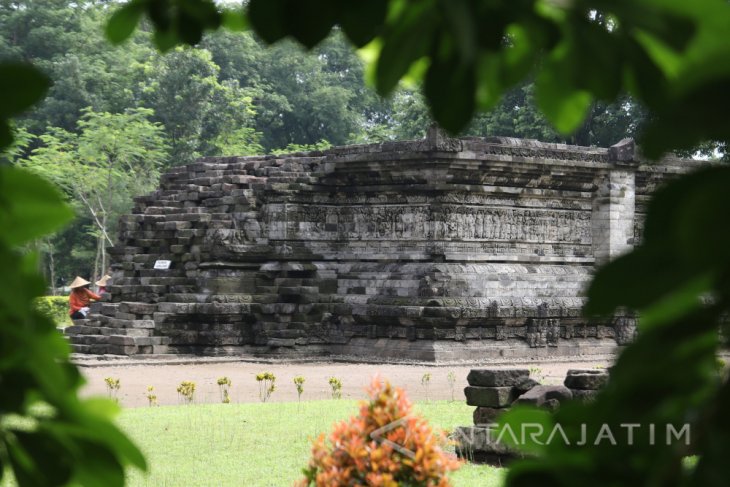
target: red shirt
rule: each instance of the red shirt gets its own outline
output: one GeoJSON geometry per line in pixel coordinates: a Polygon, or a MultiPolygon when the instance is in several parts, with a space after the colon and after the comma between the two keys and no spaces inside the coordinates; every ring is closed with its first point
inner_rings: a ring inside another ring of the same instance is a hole
{"type": "Polygon", "coordinates": [[[86,288],[77,288],[72,291],[69,297],[70,309],[69,315],[73,315],[74,313],[82,308],[89,306],[91,300],[97,301],[103,299],[98,295],[86,288]]]}

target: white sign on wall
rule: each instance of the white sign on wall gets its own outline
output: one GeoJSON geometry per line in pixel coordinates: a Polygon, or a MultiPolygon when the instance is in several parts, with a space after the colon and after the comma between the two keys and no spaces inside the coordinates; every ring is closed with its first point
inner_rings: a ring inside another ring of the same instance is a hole
{"type": "Polygon", "coordinates": [[[156,260],[154,265],[154,269],[162,270],[166,270],[170,268],[171,262],[170,260],[156,260]]]}

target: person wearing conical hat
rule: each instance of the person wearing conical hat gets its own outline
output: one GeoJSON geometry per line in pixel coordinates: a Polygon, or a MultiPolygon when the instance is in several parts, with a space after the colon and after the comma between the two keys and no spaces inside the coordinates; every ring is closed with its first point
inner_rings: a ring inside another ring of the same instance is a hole
{"type": "Polygon", "coordinates": [[[97,292],[100,296],[107,292],[108,281],[112,278],[107,274],[94,283],[97,285],[97,292]]]}
{"type": "Polygon", "coordinates": [[[72,320],[81,319],[85,319],[89,311],[89,305],[92,300],[97,301],[103,299],[97,294],[92,292],[89,288],[90,282],[78,276],[77,276],[70,285],[71,291],[69,298],[70,310],[70,316],[72,320]]]}

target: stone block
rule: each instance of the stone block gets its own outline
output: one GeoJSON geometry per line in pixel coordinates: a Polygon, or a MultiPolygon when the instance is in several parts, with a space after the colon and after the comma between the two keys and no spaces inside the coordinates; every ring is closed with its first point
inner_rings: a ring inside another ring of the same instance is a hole
{"type": "Polygon", "coordinates": [[[121,335],[112,335],[108,337],[108,343],[114,345],[136,345],[136,338],[131,336],[121,335]]]}
{"type": "Polygon", "coordinates": [[[508,407],[514,401],[517,396],[511,386],[503,387],[489,387],[467,386],[464,391],[468,405],[473,406],[489,407],[494,408],[501,408],[508,407]]]}
{"type": "Polygon", "coordinates": [[[474,426],[467,426],[457,427],[454,431],[453,438],[456,444],[456,452],[458,456],[481,463],[489,463],[502,466],[502,462],[521,456],[519,451],[505,444],[496,442],[496,435],[494,431],[489,428],[478,425],[474,426]]]}
{"type": "Polygon", "coordinates": [[[467,377],[468,385],[484,387],[496,387],[513,386],[528,378],[530,373],[528,369],[471,369],[467,377]]]}
{"type": "Polygon", "coordinates": [[[574,399],[583,402],[589,402],[595,399],[600,391],[596,390],[571,389],[572,394],[574,399]]]}
{"type": "Polygon", "coordinates": [[[475,425],[495,423],[499,415],[507,410],[506,408],[478,407],[473,411],[473,421],[475,425]]]}
{"type": "Polygon", "coordinates": [[[533,388],[541,384],[539,382],[529,377],[525,377],[513,386],[517,395],[521,395],[527,392],[533,388]]]}
{"type": "Polygon", "coordinates": [[[522,395],[518,397],[514,404],[529,404],[537,406],[546,406],[552,409],[555,405],[554,401],[549,403],[547,401],[554,400],[560,403],[572,399],[572,394],[571,390],[563,386],[556,386],[540,385],[531,389],[522,395]]]}
{"type": "Polygon", "coordinates": [[[598,390],[605,386],[610,376],[604,370],[569,370],[563,384],[570,389],[593,390],[598,390]]]}
{"type": "MultiPolygon", "coordinates": [[[[246,344],[270,355],[321,355],[371,352],[392,360],[485,360],[493,358],[540,358],[602,350],[631,341],[636,329],[632,319],[616,318],[613,323],[586,322],[581,316],[585,287],[591,278],[594,262],[605,261],[629,249],[642,229],[634,211],[644,212],[647,197],[662,180],[687,170],[674,162],[649,168],[633,163],[633,143],[624,140],[612,148],[587,148],[496,137],[453,139],[432,133],[427,140],[351,146],[284,156],[220,157],[202,159],[188,166],[169,168],[155,193],[137,199],[132,214],[121,219],[118,243],[110,252],[114,274],[110,299],[92,311],[93,322],[69,332],[69,339],[93,353],[111,346],[116,353],[150,353],[167,345],[154,334],[163,333],[176,341],[173,350],[233,350],[246,344]],[[172,259],[171,270],[152,269],[156,259],[172,259]],[[133,346],[126,339],[107,336],[139,337],[133,346]]],[[[509,372],[474,372],[468,376],[473,395],[500,405],[505,398],[533,392],[537,386],[525,369],[509,372]],[[478,392],[477,388],[511,388],[511,392],[478,392]]],[[[544,408],[560,399],[544,398],[544,408]]]]}

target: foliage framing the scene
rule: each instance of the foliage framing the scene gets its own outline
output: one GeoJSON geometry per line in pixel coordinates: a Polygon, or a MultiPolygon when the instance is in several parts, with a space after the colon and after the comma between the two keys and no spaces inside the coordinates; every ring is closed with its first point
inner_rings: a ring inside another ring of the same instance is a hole
{"type": "Polygon", "coordinates": [[[450,483],[446,475],[459,467],[459,460],[445,453],[440,446],[446,442],[445,437],[434,433],[426,421],[422,418],[411,414],[412,405],[402,389],[392,387],[390,383],[375,377],[367,390],[369,400],[361,403],[359,416],[335,424],[328,442],[323,433],[314,441],[311,460],[304,471],[306,478],[301,481],[300,486],[362,485],[396,486],[401,485],[449,487],[450,483]]]}
{"type": "MultiPolygon", "coordinates": [[[[201,0],[133,0],[115,13],[106,32],[114,43],[127,38],[145,13],[154,24],[156,45],[164,51],[179,43],[197,43],[204,29],[253,27],[268,42],[290,35],[310,47],[325,37],[336,23],[358,48],[362,46],[375,59],[374,80],[381,93],[389,92],[407,74],[424,80],[424,91],[436,119],[452,132],[464,126],[476,109],[488,109],[507,88],[533,75],[536,79],[536,98],[543,112],[560,130],[569,131],[578,125],[593,98],[611,100],[625,90],[647,105],[652,119],[642,143],[646,154],[657,155],[663,150],[687,148],[708,139],[729,140],[730,12],[722,0],[640,0],[552,2],[541,0],[503,2],[376,0],[371,2],[252,0],[245,12],[220,11],[213,2],[201,0]]],[[[654,395],[645,409],[628,414],[645,418],[701,418],[695,450],[701,457],[695,469],[678,470],[680,452],[644,449],[628,474],[639,483],[726,485],[730,475],[723,455],[728,449],[730,427],[722,413],[730,408],[730,387],[705,368],[717,346],[716,326],[728,303],[728,225],[727,169],[717,169],[677,181],[656,198],[647,218],[647,239],[643,246],[600,271],[590,292],[590,310],[607,314],[618,306],[638,308],[642,315],[640,339],[622,355],[609,387],[589,409],[581,409],[575,414],[621,414],[631,391],[650,383],[654,395]],[[698,296],[710,293],[714,298],[710,307],[700,308],[698,296]]],[[[20,432],[0,422],[0,463],[10,463],[21,485],[63,483],[71,477],[86,485],[121,485],[123,463],[145,464],[137,450],[108,422],[108,405],[76,399],[80,378],[68,359],[68,350],[48,319],[33,310],[33,301],[46,287],[27,256],[22,259],[15,248],[58,228],[71,217],[56,192],[41,179],[7,165],[0,168],[0,258],[4,271],[0,320],[0,386],[0,415],[34,416],[34,429],[20,432]],[[41,401],[50,407],[51,414],[38,415],[32,406],[41,401]],[[39,458],[52,460],[41,470],[35,467],[39,458]]],[[[556,446],[525,468],[514,467],[509,483],[516,486],[551,478],[554,483],[579,481],[593,472],[592,483],[615,484],[629,456],[616,469],[616,457],[587,450],[566,452],[556,446]]],[[[48,80],[29,65],[3,62],[0,66],[0,150],[12,143],[9,120],[39,100],[48,87],[48,80]]]]}
{"type": "MultiPolygon", "coordinates": [[[[730,37],[730,4],[720,0],[615,0],[481,2],[466,0],[377,0],[372,2],[252,0],[240,11],[219,11],[211,1],[175,0],[165,1],[132,0],[109,22],[108,33],[113,41],[121,42],[146,12],[158,30],[157,45],[164,49],[199,38],[204,29],[215,29],[222,24],[235,29],[251,26],[268,43],[290,36],[311,49],[337,26],[372,62],[371,77],[380,94],[390,94],[404,76],[423,81],[423,91],[436,121],[454,133],[464,128],[476,111],[492,108],[507,89],[533,77],[537,105],[558,130],[566,134],[578,129],[594,101],[613,101],[628,92],[648,109],[649,121],[640,140],[643,153],[654,158],[669,150],[690,150],[709,140],[730,141],[730,37]],[[205,10],[205,15],[190,14],[193,5],[205,10]]],[[[573,428],[579,419],[593,425],[628,420],[671,423],[691,421],[697,435],[693,447],[701,458],[694,469],[683,469],[681,459],[688,452],[670,448],[654,448],[643,443],[629,448],[572,448],[555,444],[539,450],[539,459],[514,465],[507,485],[583,485],[588,482],[605,484],[726,485],[730,476],[721,452],[730,450],[730,426],[721,411],[730,410],[730,384],[712,373],[715,354],[727,335],[717,334],[730,292],[730,259],[726,250],[730,229],[730,200],[725,192],[730,178],[729,168],[714,168],[677,180],[656,195],[648,210],[645,241],[632,252],[599,270],[589,292],[587,312],[607,316],[627,308],[639,312],[640,338],[621,355],[610,385],[593,405],[568,407],[556,417],[573,428]],[[701,296],[712,296],[711,304],[703,306],[701,296]]]]}
{"type": "Polygon", "coordinates": [[[144,469],[145,461],[139,451],[109,420],[118,408],[108,401],[96,399],[80,400],[76,395],[82,380],[76,368],[68,360],[68,347],[52,320],[35,308],[34,299],[45,292],[45,281],[35,270],[33,253],[22,257],[14,247],[54,229],[68,220],[71,214],[56,190],[40,178],[20,169],[4,165],[0,170],[0,222],[4,228],[0,240],[0,263],[4,270],[4,278],[0,286],[0,387],[3,392],[0,398],[0,475],[4,467],[10,467],[19,485],[62,485],[72,481],[87,485],[124,485],[124,465],[131,463],[144,469]]]}
{"type": "MultiPolygon", "coordinates": [[[[4,271],[0,285],[0,426],[0,478],[8,467],[19,485],[64,485],[70,483],[91,486],[123,486],[125,466],[131,464],[145,470],[146,464],[141,453],[110,420],[119,408],[113,402],[100,399],[80,399],[77,393],[83,381],[77,369],[69,360],[69,347],[50,318],[37,309],[35,302],[46,290],[45,279],[37,272],[36,253],[20,254],[20,247],[57,229],[71,219],[72,214],[59,193],[50,183],[27,171],[0,163],[0,265],[4,271]]],[[[6,150],[13,142],[8,118],[18,115],[43,97],[49,85],[48,79],[30,65],[5,62],[0,64],[0,151],[6,150]]]]}

